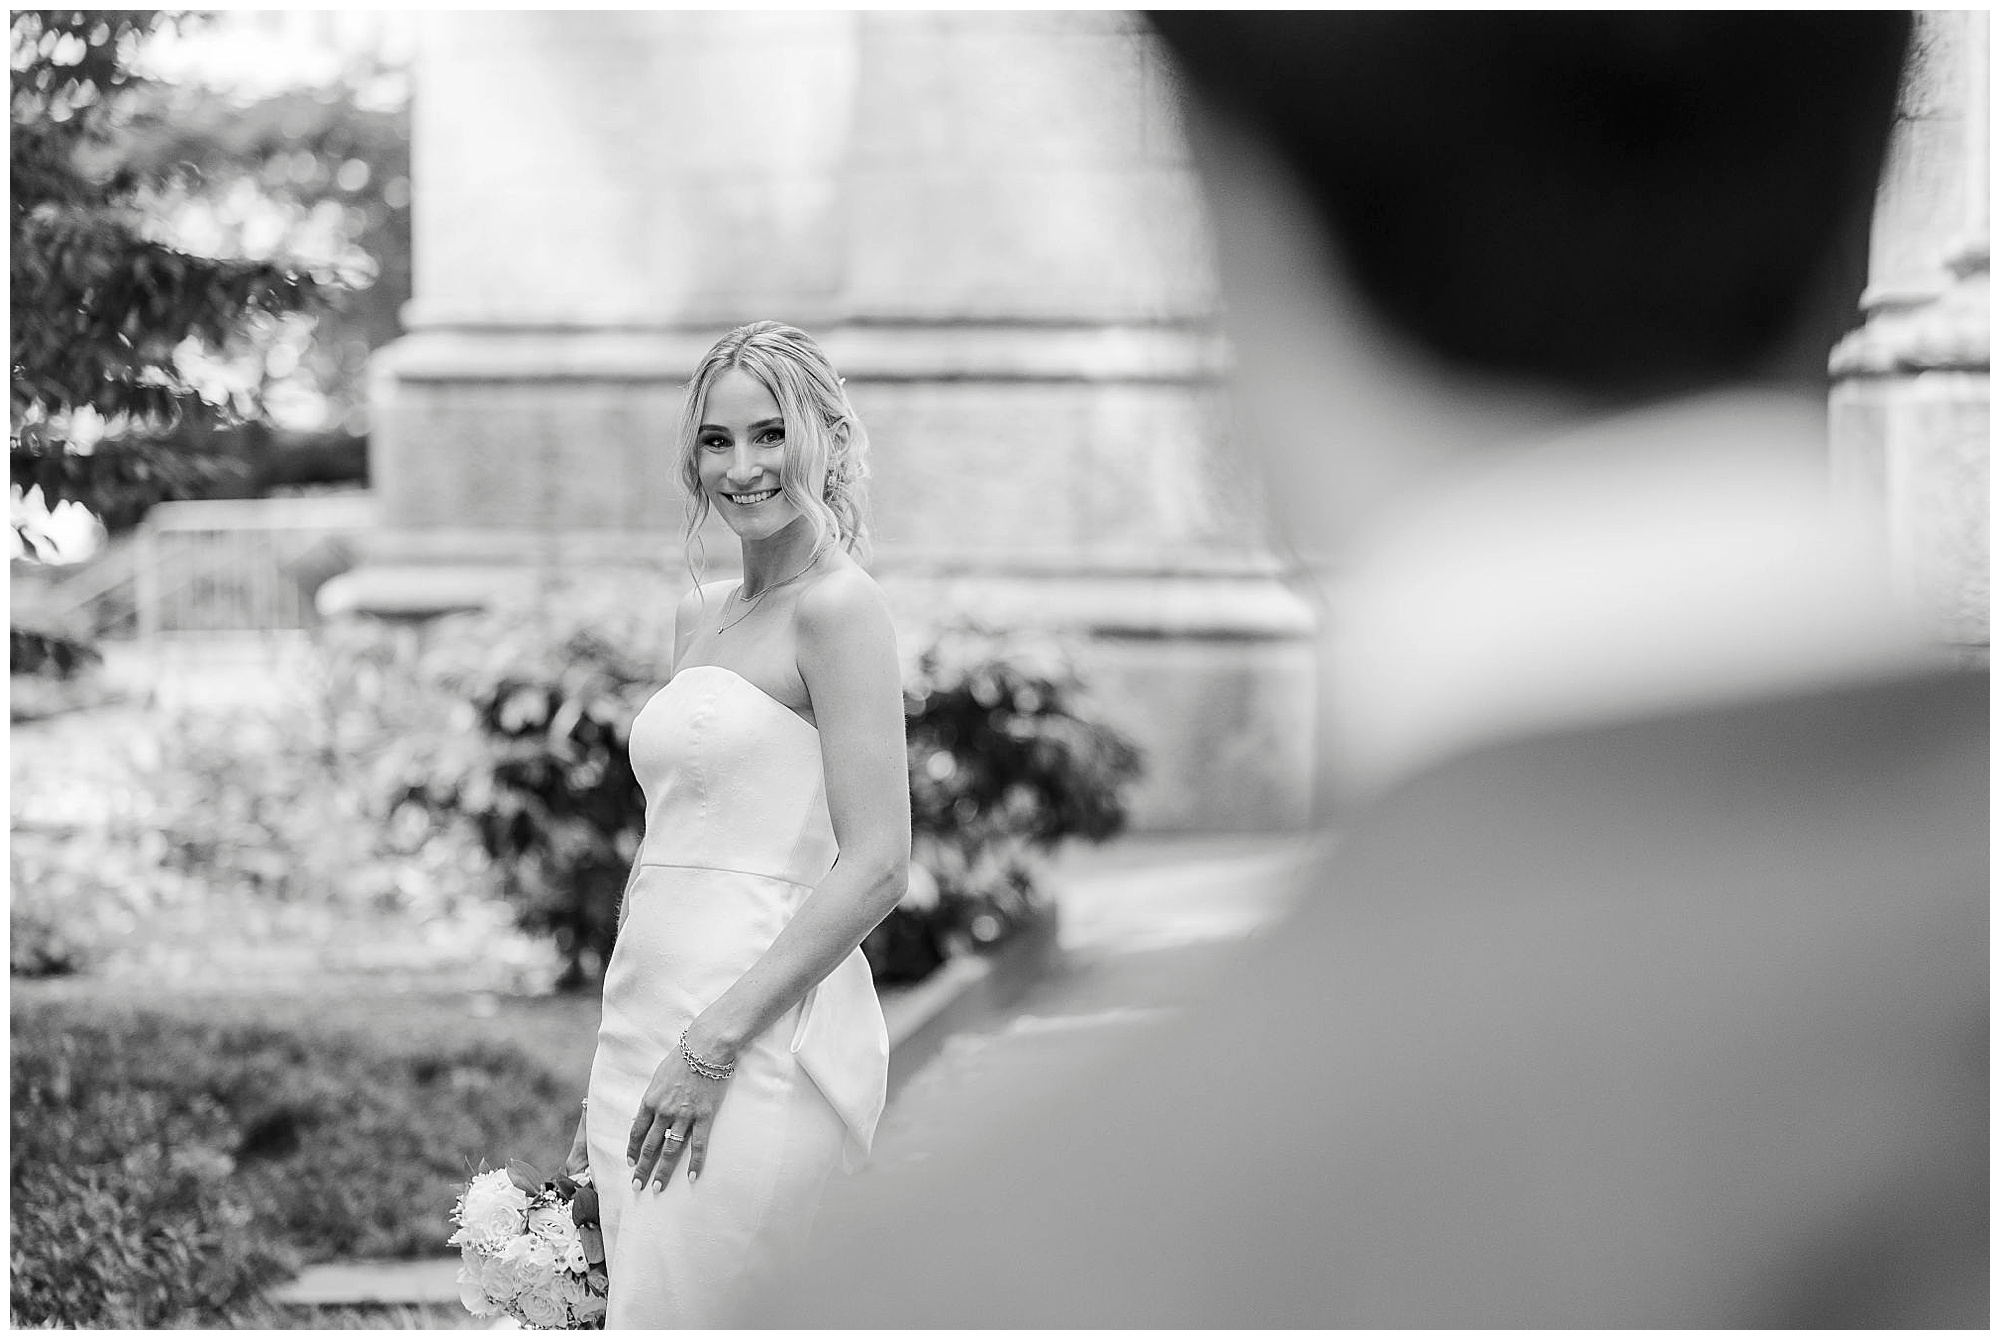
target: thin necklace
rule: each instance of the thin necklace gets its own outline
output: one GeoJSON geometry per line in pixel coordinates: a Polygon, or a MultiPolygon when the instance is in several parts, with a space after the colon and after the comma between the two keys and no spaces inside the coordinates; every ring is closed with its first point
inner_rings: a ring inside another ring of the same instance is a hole
{"type": "Polygon", "coordinates": [[[717,632],[718,636],[748,617],[771,591],[800,579],[814,564],[819,556],[816,552],[810,557],[805,565],[791,576],[780,581],[769,584],[755,595],[746,600],[742,595],[742,583],[731,593],[744,604],[744,609],[735,619],[725,621],[718,626],[717,632]]]}

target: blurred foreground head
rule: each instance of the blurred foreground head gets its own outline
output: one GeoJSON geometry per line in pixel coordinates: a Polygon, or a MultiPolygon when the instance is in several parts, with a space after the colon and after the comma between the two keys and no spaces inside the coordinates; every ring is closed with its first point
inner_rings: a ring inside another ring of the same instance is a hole
{"type": "MultiPolygon", "coordinates": [[[[1350,282],[1389,329],[1460,371],[1540,382],[1600,400],[1630,400],[1790,370],[1823,371],[1825,350],[1854,313],[1865,232],[1912,22],[1908,13],[1403,13],[1167,11],[1152,16],[1213,124],[1268,150],[1297,183],[1350,282]]],[[[1219,198],[1237,185],[1226,156],[1211,155],[1201,164],[1219,198]]]]}
{"type": "Polygon", "coordinates": [[[1827,352],[1858,315],[1870,218],[1912,20],[1898,13],[1165,13],[1153,16],[1189,84],[1191,139],[1212,208],[1244,442],[1260,460],[1281,533],[1339,577],[1322,657],[1324,806],[1337,810],[1432,761],[1484,740],[1769,690],[1909,653],[1877,559],[1827,515],[1825,409],[1827,352]],[[1460,645],[1432,645],[1446,627],[1460,645]]]}

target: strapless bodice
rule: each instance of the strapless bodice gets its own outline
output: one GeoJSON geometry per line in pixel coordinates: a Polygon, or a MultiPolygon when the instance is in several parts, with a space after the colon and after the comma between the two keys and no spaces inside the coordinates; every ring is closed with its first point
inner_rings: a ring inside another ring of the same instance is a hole
{"type": "Polygon", "coordinates": [[[632,766],[646,796],[645,829],[639,859],[640,864],[715,868],[758,874],[807,887],[815,886],[832,867],[837,851],[826,799],[818,730],[735,671],[710,664],[684,667],[646,703],[632,724],[629,749],[632,766]]]}

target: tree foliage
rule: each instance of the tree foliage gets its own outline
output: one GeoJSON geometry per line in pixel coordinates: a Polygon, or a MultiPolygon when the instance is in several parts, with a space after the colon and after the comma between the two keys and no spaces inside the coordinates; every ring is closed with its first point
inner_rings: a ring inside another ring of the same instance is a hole
{"type": "Polygon", "coordinates": [[[39,487],[46,507],[73,500],[102,515],[141,511],[156,500],[192,496],[233,466],[206,445],[205,431],[241,420],[244,406],[209,398],[191,383],[177,356],[187,344],[219,352],[257,316],[306,311],[322,301],[328,282],[299,267],[269,260],[217,258],[190,254],[155,235],[145,204],[191,168],[162,157],[134,161],[121,146],[157,112],[131,62],[141,42],[164,27],[196,20],[164,11],[15,11],[11,16],[11,479],[24,493],[39,487]]]}
{"type": "Polygon", "coordinates": [[[340,78],[322,86],[289,89],[243,104],[214,95],[181,97],[172,116],[133,130],[125,151],[129,163],[163,174],[178,166],[180,196],[164,202],[170,207],[206,204],[210,220],[240,213],[245,195],[254,198],[260,223],[282,225],[282,245],[326,258],[339,268],[339,283],[315,312],[309,340],[291,350],[269,351],[260,370],[264,385],[300,387],[325,400],[334,431],[284,430],[255,419],[242,447],[262,485],[361,477],[367,361],[374,350],[402,335],[401,310],[411,294],[409,117],[406,94],[383,96],[382,87],[400,84],[374,57],[356,54],[340,78]]]}

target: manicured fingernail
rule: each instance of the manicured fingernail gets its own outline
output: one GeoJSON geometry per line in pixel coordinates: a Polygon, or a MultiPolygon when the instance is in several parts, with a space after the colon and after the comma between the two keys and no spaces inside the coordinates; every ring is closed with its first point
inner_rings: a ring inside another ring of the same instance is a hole
{"type": "Polygon", "coordinates": [[[643,1179],[635,1177],[632,1182],[632,1186],[635,1191],[642,1191],[644,1187],[643,1179]]]}
{"type": "Polygon", "coordinates": [[[628,1168],[634,1167],[636,1164],[636,1158],[628,1154],[627,1163],[628,1168]]]}
{"type": "Polygon", "coordinates": [[[690,1170],[687,1175],[689,1183],[692,1183],[698,1179],[698,1174],[695,1170],[690,1170]]]}

